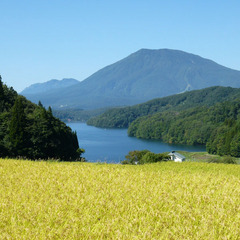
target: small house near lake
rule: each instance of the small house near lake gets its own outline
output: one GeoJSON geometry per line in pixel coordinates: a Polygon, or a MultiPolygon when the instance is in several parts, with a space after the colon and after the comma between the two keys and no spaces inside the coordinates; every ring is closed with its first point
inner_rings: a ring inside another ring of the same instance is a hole
{"type": "Polygon", "coordinates": [[[172,160],[176,162],[181,162],[185,161],[185,156],[182,155],[174,151],[172,151],[172,152],[168,154],[171,158],[171,160],[172,160]]]}

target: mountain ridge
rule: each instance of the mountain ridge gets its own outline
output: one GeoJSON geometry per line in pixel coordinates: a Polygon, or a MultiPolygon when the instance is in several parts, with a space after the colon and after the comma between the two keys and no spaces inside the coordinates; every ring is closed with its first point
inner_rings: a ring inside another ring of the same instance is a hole
{"type": "Polygon", "coordinates": [[[60,108],[60,106],[75,108],[89,109],[116,106],[132,105],[144,102],[156,98],[163,97],[183,92],[187,90],[195,90],[213,86],[221,86],[240,87],[240,71],[234,70],[220,65],[211,60],[193,54],[178,50],[164,49],[153,50],[147,49],[141,49],[120,60],[101,69],[76,85],[67,87],[60,90],[52,90],[51,94],[43,93],[34,95],[23,94],[33,102],[41,100],[44,105],[49,105],[55,108],[60,108]]]}
{"type": "Polygon", "coordinates": [[[63,88],[74,85],[78,83],[79,83],[79,81],[75,79],[71,78],[63,78],[62,80],[52,79],[46,82],[41,83],[37,83],[33,84],[26,88],[20,93],[21,95],[30,94],[34,94],[38,93],[47,92],[56,89],[63,88]]]}

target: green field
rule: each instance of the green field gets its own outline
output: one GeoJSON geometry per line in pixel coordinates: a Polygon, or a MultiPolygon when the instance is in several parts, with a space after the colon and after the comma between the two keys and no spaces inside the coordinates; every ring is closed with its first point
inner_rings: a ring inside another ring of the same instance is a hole
{"type": "Polygon", "coordinates": [[[39,162],[15,160],[0,160],[0,239],[240,239],[240,166],[208,163],[187,162],[181,163],[167,162],[137,166],[128,165],[80,163],[39,162]]]}
{"type": "Polygon", "coordinates": [[[206,162],[204,163],[215,160],[219,160],[221,161],[227,158],[230,158],[234,160],[236,164],[240,164],[240,158],[238,158],[227,156],[222,156],[210,154],[206,152],[193,152],[181,151],[177,151],[186,157],[186,161],[191,162],[206,162]]]}

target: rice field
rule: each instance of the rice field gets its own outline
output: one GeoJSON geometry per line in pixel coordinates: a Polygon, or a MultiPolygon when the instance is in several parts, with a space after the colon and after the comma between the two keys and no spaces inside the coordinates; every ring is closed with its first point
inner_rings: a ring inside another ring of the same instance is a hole
{"type": "Polygon", "coordinates": [[[234,165],[198,163],[187,162],[183,163],[168,162],[138,166],[108,164],[39,162],[15,160],[0,160],[0,239],[149,239],[240,239],[240,165],[234,165]]]}

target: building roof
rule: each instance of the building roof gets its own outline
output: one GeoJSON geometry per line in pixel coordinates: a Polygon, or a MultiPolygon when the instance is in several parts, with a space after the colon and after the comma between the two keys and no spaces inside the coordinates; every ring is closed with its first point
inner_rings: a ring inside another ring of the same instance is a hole
{"type": "Polygon", "coordinates": [[[181,154],[174,151],[170,152],[172,153],[169,153],[170,156],[173,155],[181,159],[185,159],[185,156],[181,155],[181,154]]]}

